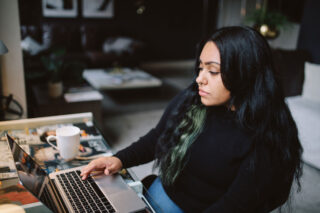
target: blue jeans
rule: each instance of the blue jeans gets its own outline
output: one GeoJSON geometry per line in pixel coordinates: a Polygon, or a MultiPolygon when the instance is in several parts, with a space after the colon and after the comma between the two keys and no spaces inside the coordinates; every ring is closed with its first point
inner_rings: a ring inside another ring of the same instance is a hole
{"type": "Polygon", "coordinates": [[[157,177],[149,188],[147,193],[145,197],[153,208],[157,213],[183,213],[183,212],[168,196],[164,190],[161,181],[159,177],[157,177]]]}

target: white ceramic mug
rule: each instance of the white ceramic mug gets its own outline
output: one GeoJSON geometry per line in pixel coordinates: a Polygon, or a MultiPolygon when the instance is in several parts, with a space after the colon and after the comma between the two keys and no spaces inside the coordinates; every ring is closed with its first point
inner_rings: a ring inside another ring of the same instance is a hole
{"type": "Polygon", "coordinates": [[[59,151],[61,157],[66,161],[74,159],[78,154],[79,150],[80,140],[80,130],[78,127],[72,126],[65,126],[57,129],[56,130],[56,136],[52,135],[48,136],[46,139],[48,143],[59,151]],[[51,139],[55,139],[57,142],[57,146],[53,145],[50,141],[51,139]]]}

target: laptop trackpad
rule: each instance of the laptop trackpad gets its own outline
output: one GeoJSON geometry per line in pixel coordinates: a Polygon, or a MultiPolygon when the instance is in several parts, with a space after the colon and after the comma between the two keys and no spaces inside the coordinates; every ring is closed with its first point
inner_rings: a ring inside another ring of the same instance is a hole
{"type": "Polygon", "coordinates": [[[99,186],[103,193],[104,193],[109,195],[114,193],[118,193],[125,190],[125,191],[128,190],[128,186],[129,187],[121,177],[120,175],[114,175],[108,176],[104,175],[100,175],[98,176],[92,176],[98,186],[99,186]]]}

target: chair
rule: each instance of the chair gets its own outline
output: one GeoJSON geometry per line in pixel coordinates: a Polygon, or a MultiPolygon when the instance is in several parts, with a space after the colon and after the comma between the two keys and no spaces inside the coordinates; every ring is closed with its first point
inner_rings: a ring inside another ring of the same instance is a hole
{"type": "Polygon", "coordinates": [[[143,178],[141,181],[144,187],[143,188],[143,194],[147,193],[146,192],[149,188],[153,182],[157,177],[158,176],[154,174],[150,174],[152,175],[149,175],[143,178]]]}

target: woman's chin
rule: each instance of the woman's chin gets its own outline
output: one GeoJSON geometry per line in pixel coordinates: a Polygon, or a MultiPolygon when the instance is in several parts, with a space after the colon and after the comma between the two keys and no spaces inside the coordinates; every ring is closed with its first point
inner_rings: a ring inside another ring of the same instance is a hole
{"type": "Polygon", "coordinates": [[[205,98],[201,97],[201,103],[205,106],[209,107],[210,106],[219,106],[226,105],[227,107],[227,102],[220,102],[222,103],[218,102],[214,102],[216,101],[209,100],[205,98]]]}
{"type": "Polygon", "coordinates": [[[201,103],[205,106],[212,106],[215,104],[202,97],[201,98],[201,103]]]}

